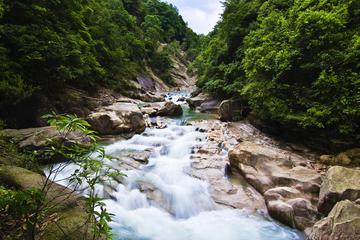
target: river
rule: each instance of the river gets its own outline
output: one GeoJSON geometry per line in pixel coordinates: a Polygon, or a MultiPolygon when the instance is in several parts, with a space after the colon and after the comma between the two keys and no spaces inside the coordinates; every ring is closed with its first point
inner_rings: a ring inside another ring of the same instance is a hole
{"type": "MultiPolygon", "coordinates": [[[[147,128],[145,132],[128,140],[118,141],[105,147],[105,152],[118,158],[124,157],[124,153],[142,151],[146,150],[151,152],[148,163],[136,169],[125,170],[115,161],[110,163],[113,168],[117,168],[127,175],[121,184],[112,184],[110,191],[108,186],[99,186],[99,194],[107,198],[106,203],[108,211],[115,215],[111,226],[117,240],[271,240],[280,240],[303,239],[303,235],[299,232],[283,225],[260,213],[256,214],[243,209],[229,209],[219,208],[212,199],[208,191],[208,183],[188,174],[191,164],[191,153],[195,145],[206,144],[206,134],[199,131],[196,126],[188,125],[193,120],[214,117],[210,115],[193,112],[184,104],[184,115],[179,118],[164,118],[167,127],[162,129],[147,128]]],[[[74,166],[68,166],[57,178],[64,178],[74,170],[74,166]]],[[[182,92],[170,95],[173,101],[187,93],[182,92]]]]}

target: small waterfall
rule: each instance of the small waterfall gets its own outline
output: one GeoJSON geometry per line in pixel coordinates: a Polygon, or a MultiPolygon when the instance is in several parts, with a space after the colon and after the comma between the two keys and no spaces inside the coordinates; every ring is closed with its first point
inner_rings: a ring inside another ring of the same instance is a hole
{"type": "MultiPolygon", "coordinates": [[[[99,186],[98,192],[108,198],[105,202],[109,212],[115,214],[114,222],[110,224],[118,240],[242,240],[281,240],[302,239],[302,235],[296,231],[279,224],[266,217],[249,213],[244,210],[218,210],[208,191],[208,183],[188,175],[186,170],[192,166],[190,157],[193,146],[197,144],[205,144],[205,134],[198,131],[192,126],[178,125],[185,119],[171,119],[166,129],[148,129],[142,134],[125,141],[120,141],[105,147],[106,153],[121,159],[125,152],[150,151],[151,155],[147,164],[134,169],[127,170],[119,169],[128,176],[120,183],[115,183],[111,186],[99,186]]],[[[69,175],[74,170],[74,166],[69,166],[56,178],[61,179],[69,175]]],[[[112,160],[109,164],[115,168],[120,168],[119,160],[112,160]]],[[[178,99],[178,95],[172,94],[173,99],[178,99]]]]}

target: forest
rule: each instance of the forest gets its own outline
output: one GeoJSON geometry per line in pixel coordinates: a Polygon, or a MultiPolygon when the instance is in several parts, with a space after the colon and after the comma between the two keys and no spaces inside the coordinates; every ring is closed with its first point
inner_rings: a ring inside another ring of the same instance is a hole
{"type": "Polygon", "coordinates": [[[157,0],[100,0],[81,1],[77,0],[50,0],[46,1],[10,0],[0,0],[0,7],[0,99],[0,118],[6,118],[10,109],[27,101],[31,101],[33,96],[55,94],[67,85],[87,90],[102,86],[114,89],[123,92],[131,88],[131,81],[136,75],[144,70],[144,65],[152,66],[155,71],[166,81],[172,83],[169,75],[170,61],[166,50],[159,51],[160,45],[178,41],[184,50],[194,49],[200,37],[190,29],[173,6],[157,0]]]}
{"type": "Polygon", "coordinates": [[[199,75],[198,86],[207,91],[226,97],[231,96],[244,99],[259,118],[272,121],[295,128],[319,130],[339,136],[345,136],[359,140],[360,110],[360,66],[359,62],[360,52],[360,2],[351,0],[296,0],[292,1],[282,0],[254,0],[250,1],[238,0],[225,1],[225,9],[221,20],[207,39],[206,45],[194,63],[199,75]]]}

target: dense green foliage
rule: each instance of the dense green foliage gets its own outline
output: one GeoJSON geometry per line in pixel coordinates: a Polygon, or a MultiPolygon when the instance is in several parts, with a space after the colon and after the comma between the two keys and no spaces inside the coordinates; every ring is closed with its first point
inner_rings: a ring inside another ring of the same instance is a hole
{"type": "Polygon", "coordinates": [[[292,1],[282,0],[228,0],[225,4],[225,11],[221,21],[210,36],[207,46],[198,57],[195,64],[200,75],[199,86],[211,92],[215,92],[224,96],[240,96],[245,97],[258,117],[275,121],[281,123],[305,128],[320,129],[330,132],[347,135],[359,135],[360,121],[360,2],[355,0],[296,0],[292,1]]]}
{"type": "MultiPolygon", "coordinates": [[[[90,89],[100,85],[124,90],[132,86],[130,81],[148,65],[157,66],[151,62],[166,61],[168,57],[158,51],[160,43],[169,43],[176,40],[182,43],[184,48],[192,47],[191,43],[199,37],[189,29],[174,6],[155,0],[140,1],[136,0],[89,0],[85,1],[73,0],[60,1],[56,0],[39,1],[35,0],[0,0],[0,108],[20,102],[37,93],[44,94],[56,93],[60,89],[68,85],[85,89],[90,89]]],[[[161,71],[169,71],[169,66],[162,66],[161,71]]]]}
{"type": "Polygon", "coordinates": [[[0,223],[0,235],[1,239],[24,239],[25,236],[31,234],[31,230],[34,226],[37,221],[34,213],[36,212],[39,205],[43,205],[45,201],[43,193],[38,189],[31,189],[23,191],[8,189],[0,186],[0,216],[2,220],[0,223]]]}

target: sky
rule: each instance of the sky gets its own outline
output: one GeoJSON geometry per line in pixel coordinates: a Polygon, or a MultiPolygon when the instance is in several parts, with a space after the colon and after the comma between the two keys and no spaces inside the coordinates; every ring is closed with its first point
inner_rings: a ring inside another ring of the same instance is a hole
{"type": "Polygon", "coordinates": [[[209,33],[213,28],[217,22],[220,18],[220,14],[221,14],[223,10],[222,5],[220,0],[164,0],[167,2],[171,3],[176,6],[179,10],[179,12],[188,24],[190,28],[192,28],[195,32],[205,34],[209,33]]]}

